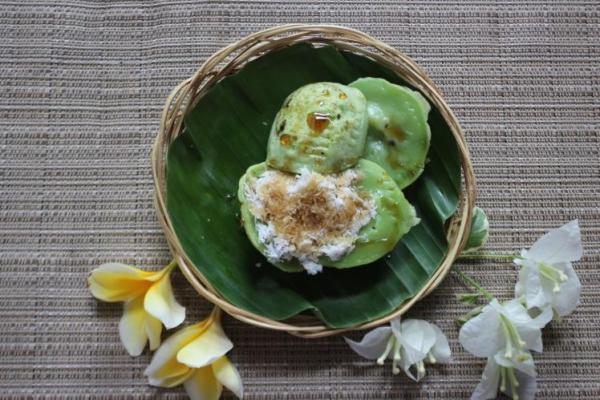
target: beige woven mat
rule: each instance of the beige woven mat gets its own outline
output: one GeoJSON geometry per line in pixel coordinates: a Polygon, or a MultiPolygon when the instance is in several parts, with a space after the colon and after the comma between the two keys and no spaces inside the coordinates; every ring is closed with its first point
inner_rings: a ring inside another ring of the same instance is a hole
{"type": "MultiPolygon", "coordinates": [[[[479,202],[491,218],[490,250],[513,250],[527,246],[546,230],[579,216],[587,255],[576,267],[584,286],[581,305],[571,318],[544,331],[545,352],[535,357],[539,373],[539,399],[600,398],[600,217],[599,202],[600,188],[599,3],[595,1],[445,1],[402,4],[389,1],[335,0],[297,4],[280,0],[253,2],[158,0],[146,2],[0,1],[0,397],[183,398],[182,389],[166,390],[147,387],[142,373],[150,357],[129,358],[118,340],[117,327],[121,307],[95,302],[83,284],[88,271],[104,261],[119,260],[146,267],[160,267],[170,258],[152,206],[149,154],[164,98],[177,83],[189,76],[205,57],[237,38],[261,28],[285,22],[332,22],[361,29],[406,52],[423,65],[442,89],[466,130],[480,186],[479,202]]],[[[466,399],[479,379],[483,364],[460,349],[453,319],[466,310],[453,299],[463,286],[451,275],[437,291],[409,314],[437,322],[450,337],[455,360],[450,366],[431,368],[421,385],[364,361],[349,351],[340,337],[309,341],[250,327],[227,318],[224,325],[237,346],[231,356],[240,367],[249,399],[360,399],[371,398],[466,399]]],[[[464,266],[500,296],[510,296],[515,275],[510,265],[491,262],[464,266]]],[[[176,272],[176,294],[188,308],[190,322],[206,314],[208,307],[176,272]]]]}

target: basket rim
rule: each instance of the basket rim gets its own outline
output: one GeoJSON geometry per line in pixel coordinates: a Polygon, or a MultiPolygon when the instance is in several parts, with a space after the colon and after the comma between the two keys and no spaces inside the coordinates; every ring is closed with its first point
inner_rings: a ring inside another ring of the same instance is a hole
{"type": "Polygon", "coordinates": [[[240,321],[263,328],[282,331],[305,338],[315,338],[334,335],[350,331],[367,329],[377,326],[403,314],[437,287],[449,272],[453,263],[468,239],[476,194],[475,176],[464,134],[457,119],[442,97],[441,92],[424,70],[405,54],[362,32],[349,28],[333,25],[288,24],[273,27],[253,33],[225,47],[211,55],[192,76],[175,87],[167,99],[162,114],[158,133],[153,144],[151,156],[154,187],[154,204],[171,252],[184,276],[200,295],[240,321]],[[412,76],[408,81],[416,86],[440,112],[450,128],[458,147],[463,178],[460,203],[455,214],[456,229],[449,241],[448,252],[436,270],[424,286],[411,298],[401,303],[397,309],[385,316],[359,325],[343,328],[330,328],[315,317],[309,319],[317,323],[302,323],[272,320],[237,307],[227,301],[215,290],[187,256],[174,231],[167,211],[164,193],[165,183],[165,160],[166,148],[179,133],[184,115],[206,91],[223,77],[234,72],[239,65],[258,53],[258,57],[271,50],[292,45],[300,42],[327,43],[372,58],[400,74],[404,72],[412,76]],[[213,70],[237,50],[242,52],[217,71],[213,70]],[[367,46],[381,52],[383,56],[356,46],[367,46]]]}

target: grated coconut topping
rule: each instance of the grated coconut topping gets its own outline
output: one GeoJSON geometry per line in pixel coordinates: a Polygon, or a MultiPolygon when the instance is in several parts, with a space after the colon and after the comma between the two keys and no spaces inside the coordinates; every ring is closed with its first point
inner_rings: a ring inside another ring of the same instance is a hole
{"type": "Polygon", "coordinates": [[[275,170],[267,170],[257,178],[249,179],[244,189],[250,212],[257,218],[256,227],[259,241],[266,247],[265,255],[272,262],[282,262],[297,259],[309,274],[315,274],[323,270],[318,258],[325,256],[335,262],[352,250],[361,228],[370,222],[376,213],[374,201],[366,193],[358,192],[355,185],[360,176],[353,168],[338,174],[324,175],[304,169],[297,176],[275,170]]]}

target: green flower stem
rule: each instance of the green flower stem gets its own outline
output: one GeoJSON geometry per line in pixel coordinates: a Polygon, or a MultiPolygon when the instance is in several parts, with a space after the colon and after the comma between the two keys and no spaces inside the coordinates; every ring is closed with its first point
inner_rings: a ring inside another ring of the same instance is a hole
{"type": "Polygon", "coordinates": [[[489,301],[493,300],[494,296],[480,285],[479,283],[456,266],[454,266],[453,269],[461,278],[462,280],[475,289],[489,301]]]}
{"type": "Polygon", "coordinates": [[[457,257],[458,260],[467,259],[487,259],[506,260],[511,261],[515,259],[523,259],[523,257],[517,254],[508,254],[490,253],[482,252],[480,253],[476,253],[464,254],[457,257]]]}

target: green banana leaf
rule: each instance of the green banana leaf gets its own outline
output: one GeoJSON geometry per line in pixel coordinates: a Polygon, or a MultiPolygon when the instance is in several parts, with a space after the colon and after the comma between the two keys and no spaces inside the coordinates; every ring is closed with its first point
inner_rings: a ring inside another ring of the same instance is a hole
{"type": "Polygon", "coordinates": [[[239,72],[224,79],[212,88],[186,116],[184,131],[169,147],[167,165],[167,208],[176,233],[188,257],[218,292],[231,303],[243,309],[272,319],[281,320],[303,312],[313,312],[328,326],[338,328],[352,326],[387,315],[422,288],[438,267],[447,251],[444,223],[456,210],[460,188],[460,165],[457,147],[448,126],[437,110],[432,109],[429,119],[432,137],[428,163],[422,176],[404,192],[417,211],[422,222],[404,236],[391,254],[367,266],[345,270],[327,269],[314,277],[303,273],[285,273],[274,267],[251,245],[240,225],[239,204],[236,197],[238,181],[248,166],[266,160],[265,149],[271,123],[286,96],[298,87],[312,82],[329,81],[347,84],[360,77],[380,77],[392,82],[409,86],[392,71],[365,57],[338,50],[331,46],[317,47],[307,44],[299,44],[263,56],[249,63],[239,72]]]}

